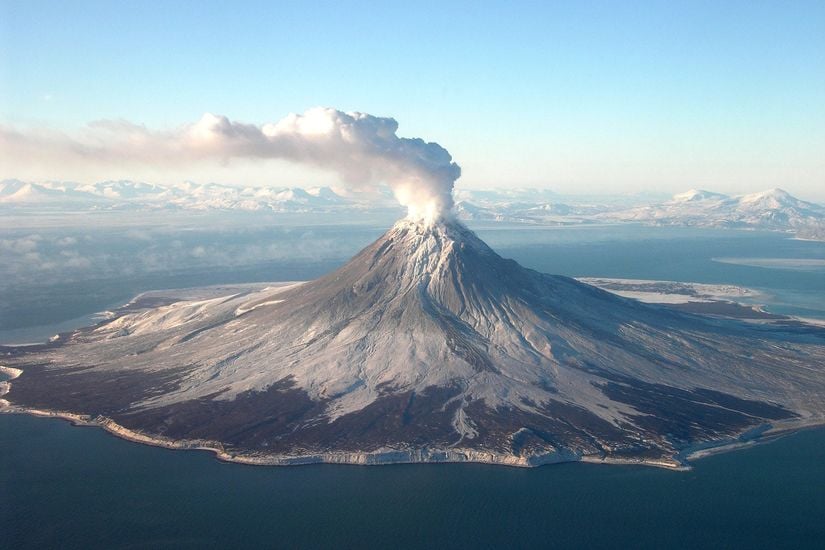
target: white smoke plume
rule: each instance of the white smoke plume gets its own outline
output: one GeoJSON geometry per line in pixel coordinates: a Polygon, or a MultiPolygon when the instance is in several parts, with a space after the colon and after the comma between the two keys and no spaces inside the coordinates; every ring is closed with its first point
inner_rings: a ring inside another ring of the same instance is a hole
{"type": "MultiPolygon", "coordinates": [[[[394,119],[355,112],[347,113],[329,108],[313,108],[302,114],[292,114],[277,122],[259,126],[231,121],[226,117],[207,113],[198,121],[171,131],[154,131],[126,121],[101,121],[90,124],[83,132],[73,135],[44,131],[22,131],[0,125],[0,147],[8,158],[3,163],[13,167],[25,162],[78,163],[121,167],[134,165],[177,166],[211,160],[230,162],[234,159],[279,159],[335,172],[344,182],[355,186],[380,183],[389,185],[398,201],[409,209],[409,217],[431,221],[448,215],[453,205],[452,192],[455,180],[460,176],[460,169],[446,149],[435,143],[429,143],[417,138],[404,138],[397,135],[398,124],[394,119]]],[[[14,177],[14,173],[0,175],[14,177]]]]}

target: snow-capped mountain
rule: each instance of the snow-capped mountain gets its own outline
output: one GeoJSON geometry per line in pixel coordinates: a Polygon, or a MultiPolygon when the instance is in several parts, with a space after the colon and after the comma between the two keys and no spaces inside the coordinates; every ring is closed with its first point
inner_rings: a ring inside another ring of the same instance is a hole
{"type": "Polygon", "coordinates": [[[471,190],[463,189],[456,191],[455,213],[459,219],[467,221],[491,221],[538,224],[581,223],[589,216],[610,209],[605,204],[598,204],[579,198],[565,197],[548,190],[526,189],[491,190],[471,190]]]}
{"type": "Polygon", "coordinates": [[[88,185],[77,185],[74,190],[87,193],[94,196],[115,200],[144,200],[148,198],[158,198],[168,191],[167,187],[148,183],[126,180],[106,181],[88,185]]]}
{"type": "Polygon", "coordinates": [[[702,317],[623,298],[569,278],[538,273],[499,256],[466,227],[452,220],[431,224],[402,220],[341,268],[318,280],[165,303],[135,304],[95,328],[79,331],[48,346],[11,350],[3,363],[22,370],[7,396],[14,406],[80,413],[131,437],[165,444],[216,447],[228,458],[264,463],[422,461],[464,460],[529,465],[564,460],[630,460],[677,466],[676,454],[692,444],[719,443],[773,422],[825,423],[825,333],[816,327],[789,324],[776,326],[702,317]]]}
{"type": "Polygon", "coordinates": [[[603,214],[601,218],[621,221],[630,221],[668,225],[678,225],[759,229],[790,231],[825,226],[825,207],[797,199],[782,189],[772,189],[767,191],[734,197],[701,190],[693,190],[676,195],[670,200],[660,204],[603,214]]]}
{"type": "Polygon", "coordinates": [[[33,205],[76,205],[80,203],[97,203],[102,198],[72,184],[33,183],[16,180],[6,180],[0,183],[0,205],[14,205],[18,206],[33,205]]]}
{"type": "Polygon", "coordinates": [[[720,193],[711,192],[704,190],[692,189],[685,192],[677,194],[672,197],[672,202],[679,203],[694,202],[718,200],[724,200],[729,198],[728,196],[720,193]]]}
{"type": "MultiPolygon", "coordinates": [[[[629,222],[650,224],[773,230],[797,233],[799,237],[818,239],[825,231],[825,206],[800,200],[779,189],[735,197],[703,190],[692,190],[675,195],[669,201],[639,206],[639,201],[649,200],[649,196],[609,197],[563,196],[548,190],[522,189],[486,190],[480,191],[463,189],[456,191],[455,216],[464,221],[500,222],[546,225],[629,222]]],[[[0,208],[26,211],[51,210],[170,210],[212,211],[315,212],[342,212],[394,208],[397,204],[391,194],[355,193],[340,194],[330,187],[292,188],[266,186],[240,187],[212,183],[202,184],[191,182],[168,185],[129,181],[109,181],[92,184],[6,180],[0,183],[0,208]]]]}
{"type": "Polygon", "coordinates": [[[340,207],[350,206],[357,207],[358,201],[343,197],[328,187],[316,187],[308,189],[260,186],[243,188],[212,183],[204,184],[189,182],[172,185],[162,185],[124,180],[99,182],[94,184],[58,183],[54,182],[29,183],[17,180],[0,181],[0,206],[24,209],[30,208],[115,210],[125,209],[239,210],[265,210],[291,212],[326,211],[340,207]]]}
{"type": "Polygon", "coordinates": [[[501,207],[509,205],[514,206],[527,204],[532,205],[538,203],[558,201],[561,195],[548,189],[518,188],[512,188],[510,189],[489,189],[485,190],[465,189],[458,189],[454,192],[456,201],[466,201],[486,207],[494,206],[501,207]]]}

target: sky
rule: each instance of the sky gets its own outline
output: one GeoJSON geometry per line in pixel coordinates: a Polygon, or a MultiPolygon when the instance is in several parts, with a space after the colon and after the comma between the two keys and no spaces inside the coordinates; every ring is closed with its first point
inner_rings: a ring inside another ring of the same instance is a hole
{"type": "Polygon", "coordinates": [[[440,143],[461,167],[460,187],[542,187],[565,193],[679,192],[693,187],[740,194],[779,186],[803,198],[825,201],[825,1],[557,2],[276,2],[92,1],[54,2],[0,0],[0,125],[5,135],[0,158],[0,178],[91,181],[120,178],[165,182],[188,180],[249,185],[276,184],[305,186],[334,183],[341,175],[320,167],[277,158],[203,158],[153,163],[151,158],[100,160],[97,150],[76,146],[85,139],[102,140],[100,126],[142,128],[150,135],[176,135],[211,113],[260,127],[319,106],[396,119],[400,136],[440,143]]]}

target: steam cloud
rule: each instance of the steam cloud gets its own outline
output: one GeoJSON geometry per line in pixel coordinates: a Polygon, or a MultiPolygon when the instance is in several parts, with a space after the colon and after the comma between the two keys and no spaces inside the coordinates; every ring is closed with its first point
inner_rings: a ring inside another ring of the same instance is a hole
{"type": "Polygon", "coordinates": [[[0,126],[0,145],[16,163],[47,158],[120,166],[135,164],[175,165],[213,159],[228,162],[234,159],[279,159],[333,171],[346,183],[354,185],[384,183],[390,186],[399,202],[408,208],[409,216],[417,219],[432,220],[448,215],[453,205],[452,192],[455,180],[460,176],[460,169],[446,149],[435,143],[429,143],[417,138],[402,138],[397,135],[398,123],[392,118],[378,117],[363,113],[347,113],[329,108],[313,108],[302,114],[292,114],[277,122],[260,126],[231,121],[226,117],[207,113],[198,121],[173,131],[154,131],[126,121],[101,121],[90,124],[84,133],[74,136],[50,132],[24,132],[0,126]]]}

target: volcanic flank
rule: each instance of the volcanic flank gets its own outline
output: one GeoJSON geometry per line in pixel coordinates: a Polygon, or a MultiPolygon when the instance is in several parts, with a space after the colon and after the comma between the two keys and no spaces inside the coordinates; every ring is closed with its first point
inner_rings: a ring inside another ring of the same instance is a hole
{"type": "Polygon", "coordinates": [[[772,425],[797,426],[825,421],[825,331],[802,325],[770,325],[702,317],[618,297],[569,278],[538,273],[501,257],[462,224],[442,216],[437,222],[404,219],[338,270],[316,281],[160,305],[133,303],[112,319],[38,348],[7,348],[3,364],[23,370],[6,395],[12,409],[56,411],[78,415],[133,439],[171,446],[203,446],[218,449],[222,457],[256,463],[446,461],[474,461],[526,465],[566,460],[638,461],[676,467],[684,449],[728,443],[772,425]]]}

